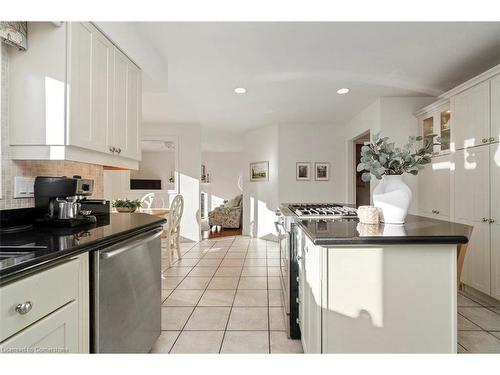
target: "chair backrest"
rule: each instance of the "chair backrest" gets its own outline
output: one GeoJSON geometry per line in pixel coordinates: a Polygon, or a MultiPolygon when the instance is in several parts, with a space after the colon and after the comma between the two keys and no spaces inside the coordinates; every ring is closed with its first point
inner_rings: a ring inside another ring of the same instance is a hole
{"type": "Polygon", "coordinates": [[[172,201],[170,207],[168,223],[169,228],[170,232],[176,231],[179,227],[183,212],[184,204],[182,195],[176,195],[172,201]]]}
{"type": "Polygon", "coordinates": [[[151,208],[154,198],[155,193],[148,193],[141,198],[142,207],[145,208],[151,208]]]}
{"type": "Polygon", "coordinates": [[[161,196],[157,195],[153,192],[152,192],[143,196],[140,201],[141,201],[143,209],[144,208],[152,208],[154,204],[155,200],[157,202],[159,201],[161,204],[161,208],[165,207],[165,202],[161,196]]]}

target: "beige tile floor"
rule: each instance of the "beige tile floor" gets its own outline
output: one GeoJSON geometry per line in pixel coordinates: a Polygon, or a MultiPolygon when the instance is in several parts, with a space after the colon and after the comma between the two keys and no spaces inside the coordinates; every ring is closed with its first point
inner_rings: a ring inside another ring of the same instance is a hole
{"type": "MultiPolygon", "coordinates": [[[[151,352],[156,353],[302,353],[301,341],[288,339],[285,332],[279,281],[279,251],[276,243],[242,236],[234,236],[181,245],[182,259],[174,262],[170,268],[165,267],[162,277],[162,333],[151,352]]],[[[461,292],[458,296],[458,353],[500,353],[500,304],[461,292]]]]}
{"type": "Polygon", "coordinates": [[[182,259],[174,262],[170,268],[164,269],[162,276],[162,333],[151,352],[157,353],[302,353],[302,346],[299,340],[289,340],[286,335],[281,298],[281,287],[279,277],[279,250],[276,243],[240,236],[203,240],[197,244],[181,244],[182,259]]]}
{"type": "Polygon", "coordinates": [[[461,291],[458,297],[458,353],[500,353],[500,302],[475,296],[461,291]]]}

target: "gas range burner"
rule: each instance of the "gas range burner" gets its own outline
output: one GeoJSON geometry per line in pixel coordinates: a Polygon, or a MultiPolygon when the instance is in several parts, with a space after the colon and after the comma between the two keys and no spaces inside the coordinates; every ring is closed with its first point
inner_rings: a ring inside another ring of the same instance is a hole
{"type": "Polygon", "coordinates": [[[296,204],[288,206],[290,207],[288,208],[298,216],[304,218],[309,218],[313,217],[318,218],[329,218],[350,217],[354,218],[357,217],[357,210],[354,208],[340,205],[336,204],[296,204]]]}

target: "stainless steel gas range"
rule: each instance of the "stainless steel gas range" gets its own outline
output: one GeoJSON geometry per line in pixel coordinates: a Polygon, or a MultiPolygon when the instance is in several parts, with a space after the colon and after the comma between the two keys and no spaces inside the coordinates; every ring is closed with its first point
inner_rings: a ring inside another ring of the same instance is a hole
{"type": "Polygon", "coordinates": [[[298,251],[297,230],[297,224],[299,220],[312,219],[332,219],[349,217],[352,218],[357,217],[357,209],[341,204],[298,204],[289,203],[281,204],[276,213],[278,218],[275,223],[279,241],[280,253],[280,276],[281,280],[286,324],[288,337],[294,339],[300,339],[300,331],[298,323],[298,264],[297,255],[298,251]]]}

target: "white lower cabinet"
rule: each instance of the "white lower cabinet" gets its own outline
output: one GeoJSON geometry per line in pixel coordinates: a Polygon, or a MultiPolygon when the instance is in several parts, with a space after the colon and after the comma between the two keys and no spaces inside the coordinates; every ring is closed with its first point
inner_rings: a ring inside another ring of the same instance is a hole
{"type": "Polygon", "coordinates": [[[302,257],[303,271],[300,280],[302,291],[300,301],[302,315],[300,316],[301,334],[302,345],[305,353],[322,353],[321,347],[322,329],[321,321],[322,289],[321,281],[322,283],[321,261],[322,249],[316,246],[307,238],[305,238],[302,257]]]}
{"type": "Polygon", "coordinates": [[[472,234],[465,259],[462,277],[463,283],[497,299],[500,299],[500,243],[499,239],[500,201],[500,146],[497,142],[492,144],[457,151],[454,155],[454,170],[454,221],[473,226],[472,234]]]}
{"type": "Polygon", "coordinates": [[[78,319],[78,302],[73,301],[56,311],[31,325],[4,342],[0,343],[0,351],[6,353],[10,352],[35,353],[79,353],[78,319]]]}
{"type": "Polygon", "coordinates": [[[89,308],[88,277],[88,254],[83,254],[75,258],[25,277],[0,286],[0,318],[2,323],[0,327],[0,352],[27,352],[39,353],[56,352],[89,353],[89,308]]]}
{"type": "Polygon", "coordinates": [[[450,217],[450,184],[451,162],[451,155],[438,156],[433,158],[431,164],[427,165],[423,170],[419,172],[418,179],[418,191],[419,213],[423,216],[439,219],[448,220],[450,217]]]}

